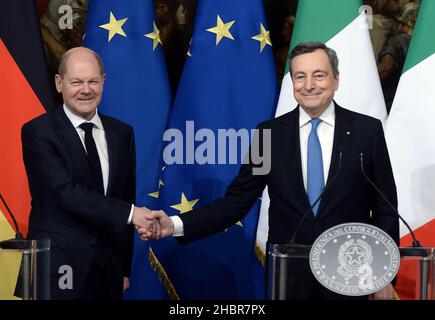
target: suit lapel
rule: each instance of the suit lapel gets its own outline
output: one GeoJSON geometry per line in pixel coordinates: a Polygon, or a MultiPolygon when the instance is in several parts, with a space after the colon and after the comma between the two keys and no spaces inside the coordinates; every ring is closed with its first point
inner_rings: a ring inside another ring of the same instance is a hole
{"type": "MultiPolygon", "coordinates": [[[[335,104],[335,121],[334,138],[331,162],[329,170],[327,183],[325,185],[326,187],[331,180],[337,173],[338,168],[344,164],[346,160],[348,153],[349,146],[351,142],[353,134],[351,125],[351,121],[354,117],[356,115],[342,108],[334,102],[335,104]]],[[[332,193],[330,189],[323,197],[320,203],[317,218],[318,218],[324,214],[323,209],[329,198],[332,193]]]]}
{"type": "Polygon", "coordinates": [[[96,191],[96,186],[93,177],[92,173],[87,157],[85,150],[76,130],[70,121],[67,117],[62,107],[60,107],[55,110],[53,114],[54,118],[54,128],[57,133],[59,138],[67,148],[72,158],[79,162],[79,167],[83,169],[83,175],[93,186],[96,191]]]}
{"type": "MultiPolygon", "coordinates": [[[[282,147],[286,171],[289,176],[291,183],[296,193],[295,198],[299,199],[302,216],[309,207],[309,201],[303,182],[301,159],[300,146],[299,121],[299,109],[298,107],[291,112],[282,120],[283,128],[281,131],[281,137],[282,147]]],[[[293,192],[290,189],[289,192],[293,192]]],[[[311,220],[313,217],[309,217],[311,220]]]]}
{"type": "Polygon", "coordinates": [[[334,177],[337,171],[339,165],[340,159],[340,152],[341,154],[341,166],[346,159],[348,153],[348,149],[352,138],[352,129],[350,121],[354,118],[353,114],[335,104],[335,123],[334,138],[332,154],[331,163],[328,175],[328,182],[334,177]]]}

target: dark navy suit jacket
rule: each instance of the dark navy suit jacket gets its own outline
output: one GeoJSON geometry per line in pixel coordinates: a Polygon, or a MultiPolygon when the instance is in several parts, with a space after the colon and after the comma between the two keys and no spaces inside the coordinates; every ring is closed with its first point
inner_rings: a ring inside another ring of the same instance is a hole
{"type": "MultiPolygon", "coordinates": [[[[347,110],[335,104],[335,126],[332,156],[327,184],[336,175],[339,165],[340,152],[342,156],[340,168],[335,180],[321,200],[317,216],[310,214],[304,219],[296,236],[296,243],[311,245],[319,235],[332,226],[348,222],[358,222],[372,224],[384,230],[398,243],[399,239],[399,218],[363,177],[360,164],[360,154],[364,153],[364,170],[395,207],[397,207],[396,189],[389,157],[381,122],[371,117],[347,110]]],[[[311,207],[304,187],[302,173],[299,136],[299,107],[291,112],[260,124],[258,129],[271,129],[271,171],[265,175],[252,175],[253,163],[242,165],[240,171],[228,187],[224,196],[210,204],[180,216],[184,225],[184,237],[178,238],[182,242],[189,242],[226,229],[244,217],[267,185],[270,198],[268,242],[279,244],[288,243],[302,217],[311,207]]]]}
{"type": "Polygon", "coordinates": [[[79,297],[87,279],[92,262],[98,260],[106,274],[108,289],[112,297],[122,297],[123,276],[129,276],[132,252],[133,229],[127,222],[132,205],[135,201],[135,148],[133,128],[116,119],[99,114],[104,127],[108,147],[109,161],[109,178],[107,195],[99,194],[88,162],[85,150],[75,129],[61,107],[52,112],[40,116],[24,125],[22,129],[23,156],[28,178],[32,202],[27,239],[51,239],[51,298],[56,299],[75,299],[79,297]],[[71,266],[73,273],[73,289],[59,289],[59,280],[62,275],[58,269],[63,265],[71,266]]]}

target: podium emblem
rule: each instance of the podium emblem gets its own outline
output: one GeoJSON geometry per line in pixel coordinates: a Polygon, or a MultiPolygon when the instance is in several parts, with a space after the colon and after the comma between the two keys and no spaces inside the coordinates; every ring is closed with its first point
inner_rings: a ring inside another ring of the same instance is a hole
{"type": "Polygon", "coordinates": [[[362,223],[347,223],[330,228],[320,235],[313,244],[310,253],[310,267],[316,279],[324,286],[332,291],[343,295],[352,296],[368,295],[381,289],[390,283],[398,272],[400,261],[399,249],[393,239],[384,231],[374,226],[362,223]]]}

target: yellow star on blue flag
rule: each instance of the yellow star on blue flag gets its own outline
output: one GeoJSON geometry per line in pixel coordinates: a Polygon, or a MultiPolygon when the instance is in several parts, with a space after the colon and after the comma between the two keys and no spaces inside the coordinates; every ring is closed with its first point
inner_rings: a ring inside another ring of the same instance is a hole
{"type": "Polygon", "coordinates": [[[252,37],[251,38],[260,42],[260,54],[264,49],[267,44],[268,45],[272,46],[272,44],[270,38],[270,32],[265,29],[262,23],[260,23],[260,34],[257,35],[252,37]]]}
{"type": "Polygon", "coordinates": [[[160,32],[155,23],[154,21],[153,23],[153,32],[151,33],[145,34],[144,36],[153,40],[153,51],[155,50],[159,43],[161,46],[162,44],[160,36],[160,32]]]}
{"type": "Polygon", "coordinates": [[[181,201],[180,203],[175,205],[171,205],[170,207],[175,209],[178,210],[180,214],[182,214],[191,211],[199,199],[189,200],[186,197],[184,193],[182,193],[181,197],[181,201]]]}
{"type": "Polygon", "coordinates": [[[118,20],[116,19],[112,12],[110,12],[110,19],[109,23],[98,26],[109,31],[108,36],[108,42],[110,42],[115,35],[118,34],[122,36],[127,37],[122,27],[127,20],[129,18],[126,18],[118,20]]]}
{"type": "Polygon", "coordinates": [[[219,15],[217,17],[217,24],[215,27],[207,29],[208,32],[215,33],[216,35],[216,47],[219,43],[224,37],[229,39],[234,40],[233,36],[230,32],[230,28],[232,27],[235,22],[235,20],[231,21],[227,23],[224,23],[219,15]]]}

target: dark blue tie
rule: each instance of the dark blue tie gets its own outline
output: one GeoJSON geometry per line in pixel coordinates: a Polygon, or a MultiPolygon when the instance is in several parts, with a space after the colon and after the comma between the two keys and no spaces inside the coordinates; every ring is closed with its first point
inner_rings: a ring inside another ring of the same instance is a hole
{"type": "MultiPolygon", "coordinates": [[[[307,191],[309,200],[311,206],[322,192],[324,187],[323,160],[322,157],[322,152],[320,142],[317,133],[317,128],[321,121],[320,119],[316,118],[310,120],[312,127],[308,140],[307,165],[307,191]]],[[[320,201],[312,210],[316,216],[319,206],[320,201]]]]}
{"type": "Polygon", "coordinates": [[[93,123],[83,123],[79,126],[85,131],[85,143],[88,161],[92,170],[94,176],[94,180],[97,186],[97,191],[104,195],[104,187],[103,182],[102,171],[100,161],[94,138],[93,137],[92,132],[94,125],[93,123]]]}

